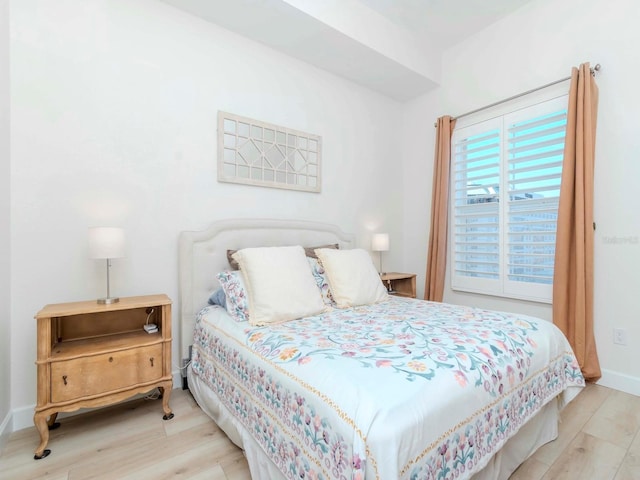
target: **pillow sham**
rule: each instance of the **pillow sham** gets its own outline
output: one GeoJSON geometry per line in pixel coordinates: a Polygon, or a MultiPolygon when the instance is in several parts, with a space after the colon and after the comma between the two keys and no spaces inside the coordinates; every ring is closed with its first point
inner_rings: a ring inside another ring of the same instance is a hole
{"type": "Polygon", "coordinates": [[[270,247],[241,249],[232,256],[238,262],[248,295],[249,321],[252,325],[263,325],[271,323],[281,322],[318,314],[326,309],[302,248],[298,246],[270,247]]]}
{"type": "Polygon", "coordinates": [[[331,307],[335,307],[336,305],[333,299],[326,274],[324,269],[317,258],[314,258],[307,256],[307,260],[311,269],[315,281],[320,291],[322,298],[324,304],[331,307]]]}
{"type": "Polygon", "coordinates": [[[239,271],[224,271],[217,274],[217,277],[221,285],[225,295],[226,303],[225,307],[230,316],[235,320],[239,322],[248,321],[249,317],[248,299],[246,290],[242,276],[239,271]]]}
{"type": "MultiPolygon", "coordinates": [[[[339,244],[330,244],[314,247],[303,247],[305,251],[305,256],[313,258],[317,258],[315,251],[317,249],[324,248],[335,249],[339,249],[339,244]]],[[[227,258],[229,265],[232,270],[239,270],[239,266],[237,261],[233,258],[233,254],[237,252],[237,249],[233,250],[229,249],[227,251],[227,258]]]]}
{"type": "Polygon", "coordinates": [[[381,302],[388,298],[387,292],[368,252],[362,249],[343,250],[317,249],[316,252],[319,260],[326,273],[333,298],[338,308],[345,308],[381,302]]]}

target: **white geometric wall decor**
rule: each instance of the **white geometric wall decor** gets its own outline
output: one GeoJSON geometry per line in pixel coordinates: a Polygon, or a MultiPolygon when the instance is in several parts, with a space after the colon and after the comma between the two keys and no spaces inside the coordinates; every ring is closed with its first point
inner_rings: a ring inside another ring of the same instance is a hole
{"type": "Polygon", "coordinates": [[[225,112],[218,111],[218,181],[313,192],[321,192],[321,150],[322,138],[319,136],[225,112]]]}

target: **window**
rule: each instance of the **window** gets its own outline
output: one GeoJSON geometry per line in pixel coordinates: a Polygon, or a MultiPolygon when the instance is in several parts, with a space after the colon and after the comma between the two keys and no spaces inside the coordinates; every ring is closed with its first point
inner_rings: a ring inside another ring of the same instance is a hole
{"type": "Polygon", "coordinates": [[[453,158],[451,200],[452,229],[451,276],[453,289],[546,302],[551,302],[557,217],[566,124],[567,95],[455,130],[452,139],[452,154],[453,158]]]}

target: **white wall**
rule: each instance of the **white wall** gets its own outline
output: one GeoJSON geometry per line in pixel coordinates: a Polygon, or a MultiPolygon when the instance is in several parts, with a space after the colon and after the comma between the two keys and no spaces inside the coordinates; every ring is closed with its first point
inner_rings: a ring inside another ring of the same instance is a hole
{"type": "MultiPolygon", "coordinates": [[[[180,312],[177,303],[177,237],[181,230],[201,229],[214,220],[231,217],[263,217],[309,219],[333,223],[357,235],[359,245],[368,247],[369,229],[388,230],[395,241],[402,243],[402,175],[394,139],[402,105],[153,0],[68,0],[64,2],[16,0],[11,3],[12,131],[12,308],[11,341],[16,347],[12,355],[12,406],[30,414],[35,400],[35,314],[44,304],[95,298],[104,294],[104,265],[87,259],[87,227],[98,225],[124,226],[128,236],[128,257],[112,263],[112,294],[123,296],[164,292],[174,299],[174,312],[180,312]],[[323,192],[316,194],[216,183],[216,116],[218,109],[323,135],[323,192]]],[[[400,248],[385,260],[387,265],[401,262],[400,248]]],[[[174,364],[178,365],[177,338],[174,344],[174,364]]]]}
{"type": "MultiPolygon", "coordinates": [[[[637,112],[640,108],[640,95],[637,80],[640,70],[636,45],[640,44],[640,10],[634,0],[617,0],[606,2],[599,0],[537,0],[443,54],[442,87],[408,104],[404,110],[405,141],[409,148],[405,149],[405,267],[420,271],[420,293],[423,289],[428,228],[421,219],[430,219],[431,175],[434,145],[433,120],[444,114],[460,114],[569,75],[571,67],[586,61],[602,64],[602,71],[597,77],[600,93],[596,154],[595,215],[597,226],[595,249],[595,329],[603,376],[601,383],[640,394],[640,324],[637,313],[638,271],[640,264],[640,200],[638,193],[640,137],[637,132],[637,112]],[[624,347],[612,343],[613,327],[626,329],[629,344],[624,347]]],[[[551,311],[548,305],[513,301],[451,291],[448,287],[444,301],[504,310],[519,311],[551,319],[551,311]]]]}
{"type": "Polygon", "coordinates": [[[11,300],[10,291],[10,191],[10,137],[9,114],[10,105],[9,90],[9,0],[0,0],[0,386],[0,451],[10,432],[11,391],[10,386],[11,345],[10,332],[10,304],[11,300]]]}

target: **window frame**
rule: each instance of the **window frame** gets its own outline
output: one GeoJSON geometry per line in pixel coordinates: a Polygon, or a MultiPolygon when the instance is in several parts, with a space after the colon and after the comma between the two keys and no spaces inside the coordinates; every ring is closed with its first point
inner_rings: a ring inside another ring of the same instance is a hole
{"type": "Polygon", "coordinates": [[[568,87],[564,85],[559,88],[555,88],[509,102],[496,108],[459,120],[454,129],[451,140],[451,166],[449,204],[449,245],[448,249],[450,288],[457,291],[551,304],[553,285],[509,280],[508,275],[508,265],[509,253],[507,249],[508,223],[508,211],[509,201],[501,199],[498,203],[498,264],[498,279],[480,278],[456,274],[456,171],[455,167],[456,149],[456,141],[478,134],[487,133],[495,128],[499,128],[499,182],[501,192],[508,192],[509,171],[508,138],[509,124],[568,108],[568,87]]]}

